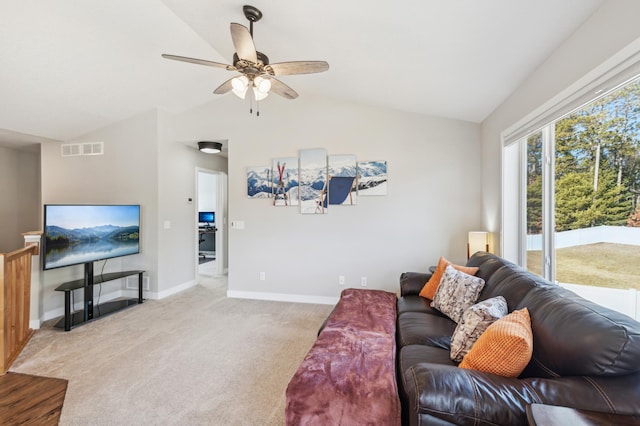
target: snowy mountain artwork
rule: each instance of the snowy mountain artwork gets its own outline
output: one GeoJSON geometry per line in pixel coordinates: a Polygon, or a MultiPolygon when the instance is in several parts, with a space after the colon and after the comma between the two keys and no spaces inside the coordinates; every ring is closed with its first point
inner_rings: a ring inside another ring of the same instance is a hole
{"type": "Polygon", "coordinates": [[[272,198],[271,168],[268,166],[256,166],[247,168],[247,192],[248,198],[272,198]]]}
{"type": "Polygon", "coordinates": [[[329,205],[356,205],[357,201],[357,188],[356,184],[357,178],[357,159],[355,155],[332,155],[328,157],[328,171],[329,175],[328,200],[323,203],[326,208],[329,205]]]}
{"type": "Polygon", "coordinates": [[[273,203],[274,206],[296,206],[299,204],[298,157],[276,158],[272,163],[272,189],[274,198],[273,203]]]}
{"type": "Polygon", "coordinates": [[[358,195],[363,196],[382,196],[387,195],[387,161],[368,161],[366,162],[358,162],[358,195]]]}
{"type": "Polygon", "coordinates": [[[299,178],[301,214],[323,214],[327,210],[321,208],[320,200],[320,196],[325,186],[327,175],[327,153],[325,149],[311,149],[307,150],[301,150],[299,158],[300,162],[299,178]]]}

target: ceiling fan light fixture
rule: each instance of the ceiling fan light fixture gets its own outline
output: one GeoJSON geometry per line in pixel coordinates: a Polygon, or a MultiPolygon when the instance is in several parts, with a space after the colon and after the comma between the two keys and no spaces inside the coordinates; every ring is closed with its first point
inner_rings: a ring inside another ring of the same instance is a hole
{"type": "Polygon", "coordinates": [[[271,81],[268,79],[259,76],[254,79],[253,83],[253,87],[252,87],[254,95],[256,102],[265,99],[268,95],[271,88],[271,81]]]}
{"type": "Polygon", "coordinates": [[[222,151],[222,143],[213,141],[201,141],[199,142],[198,143],[198,147],[199,151],[204,153],[211,154],[216,154],[222,151]]]}
{"type": "Polygon", "coordinates": [[[260,101],[264,99],[268,96],[268,92],[266,93],[261,92],[255,87],[253,88],[254,96],[256,101],[260,101]]]}
{"type": "Polygon", "coordinates": [[[232,90],[235,95],[242,99],[244,99],[249,86],[249,82],[246,76],[243,75],[238,77],[233,78],[231,82],[232,84],[232,90]]]}
{"type": "Polygon", "coordinates": [[[259,76],[254,79],[255,86],[258,91],[262,93],[268,93],[271,88],[271,83],[270,79],[264,78],[259,76]]]}

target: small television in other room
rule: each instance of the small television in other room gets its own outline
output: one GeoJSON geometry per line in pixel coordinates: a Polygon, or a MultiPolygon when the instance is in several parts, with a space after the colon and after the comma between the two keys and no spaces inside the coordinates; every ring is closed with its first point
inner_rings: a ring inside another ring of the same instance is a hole
{"type": "Polygon", "coordinates": [[[215,223],[215,212],[199,212],[199,223],[202,223],[211,224],[215,223]]]}
{"type": "Polygon", "coordinates": [[[140,230],[140,205],[44,205],[44,218],[43,265],[45,270],[80,264],[91,264],[95,261],[136,254],[140,252],[139,234],[140,230]]]}

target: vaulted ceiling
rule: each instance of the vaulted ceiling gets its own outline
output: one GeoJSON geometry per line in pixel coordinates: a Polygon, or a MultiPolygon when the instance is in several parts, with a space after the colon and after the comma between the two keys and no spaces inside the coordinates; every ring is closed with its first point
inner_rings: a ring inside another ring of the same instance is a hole
{"type": "MultiPolygon", "coordinates": [[[[409,0],[381,2],[364,1],[251,0],[265,15],[254,27],[255,46],[274,62],[297,60],[326,60],[331,70],[320,74],[281,77],[302,96],[320,95],[416,113],[481,122],[606,0],[409,0]]],[[[159,55],[168,53],[230,63],[234,52],[229,31],[230,22],[247,23],[239,0],[50,0],[2,0],[0,10],[0,140],[36,140],[30,136],[65,140],[157,107],[178,113],[213,100],[220,102],[239,102],[232,94],[214,95],[212,90],[234,74],[226,70],[166,60],[159,55]]]]}

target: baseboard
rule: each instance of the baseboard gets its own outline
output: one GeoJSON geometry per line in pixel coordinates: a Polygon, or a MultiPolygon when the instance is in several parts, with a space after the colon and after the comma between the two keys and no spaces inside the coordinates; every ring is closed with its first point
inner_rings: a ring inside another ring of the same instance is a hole
{"type": "Polygon", "coordinates": [[[161,299],[181,292],[197,285],[197,280],[192,280],[176,286],[174,286],[167,290],[160,292],[145,292],[144,295],[146,298],[153,299],[161,299]]]}
{"type": "Polygon", "coordinates": [[[316,304],[335,305],[339,300],[339,296],[333,297],[315,296],[288,294],[257,292],[252,292],[228,290],[227,293],[227,297],[232,298],[246,299],[263,300],[300,303],[316,304]]]}

